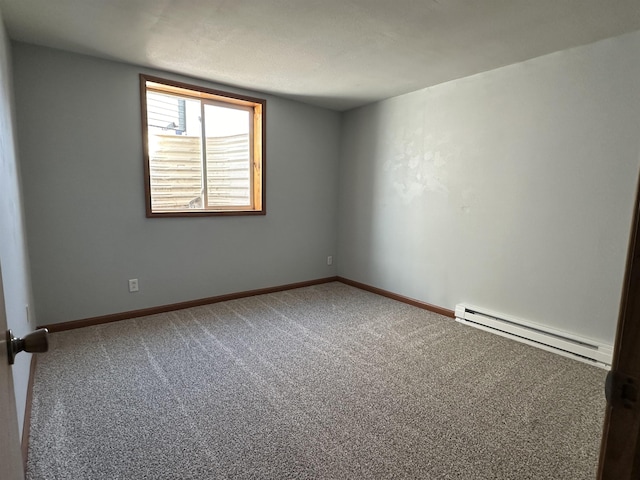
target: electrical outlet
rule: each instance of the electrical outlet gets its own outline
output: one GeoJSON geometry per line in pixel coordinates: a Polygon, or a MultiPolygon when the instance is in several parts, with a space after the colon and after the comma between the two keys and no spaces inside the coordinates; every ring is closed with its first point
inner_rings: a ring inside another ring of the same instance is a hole
{"type": "Polygon", "coordinates": [[[333,256],[328,256],[327,259],[327,265],[329,265],[329,266],[333,264],[333,256]]]}
{"type": "Polygon", "coordinates": [[[129,292],[138,292],[139,290],[139,288],[138,279],[129,279],[129,292]]]}

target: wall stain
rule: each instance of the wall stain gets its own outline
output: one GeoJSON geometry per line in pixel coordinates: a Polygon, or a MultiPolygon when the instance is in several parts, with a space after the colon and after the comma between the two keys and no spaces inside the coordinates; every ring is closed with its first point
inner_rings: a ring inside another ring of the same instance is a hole
{"type": "Polygon", "coordinates": [[[383,170],[388,173],[389,182],[394,192],[401,200],[403,204],[407,205],[429,193],[433,193],[448,196],[449,192],[448,180],[451,164],[459,158],[461,150],[453,141],[453,135],[449,132],[430,134],[426,136],[418,135],[416,131],[412,132],[399,131],[389,144],[388,160],[383,164],[383,170]]]}

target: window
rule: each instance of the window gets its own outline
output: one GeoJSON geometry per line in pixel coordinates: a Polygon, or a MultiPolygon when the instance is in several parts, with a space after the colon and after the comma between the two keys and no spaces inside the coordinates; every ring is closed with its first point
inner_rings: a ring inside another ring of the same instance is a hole
{"type": "Polygon", "coordinates": [[[265,214],[265,100],[223,92],[140,74],[146,203],[147,217],[261,214],[265,214]]]}

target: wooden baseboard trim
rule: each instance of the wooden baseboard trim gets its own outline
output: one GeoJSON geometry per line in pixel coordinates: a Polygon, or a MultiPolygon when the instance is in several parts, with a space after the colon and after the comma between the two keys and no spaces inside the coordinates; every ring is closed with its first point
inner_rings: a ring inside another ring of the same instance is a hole
{"type": "Polygon", "coordinates": [[[338,276],[336,281],[367,291],[395,300],[423,309],[442,315],[452,318],[455,318],[455,311],[434,305],[388,291],[342,277],[338,276]]]}
{"type": "Polygon", "coordinates": [[[24,415],[21,445],[22,454],[24,469],[26,474],[28,454],[29,440],[31,417],[33,394],[33,389],[37,356],[32,354],[30,364],[30,368],[29,373],[24,415]]]}
{"type": "MultiPolygon", "coordinates": [[[[146,316],[226,301],[306,287],[336,281],[420,308],[455,319],[455,311],[424,302],[339,276],[313,280],[228,294],[188,301],[131,311],[117,313],[60,323],[44,325],[38,328],[47,328],[51,333],[79,328],[146,316]]],[[[32,370],[36,363],[32,359],[32,370]]]]}
{"type": "Polygon", "coordinates": [[[136,310],[77,320],[40,326],[39,328],[46,328],[52,333],[112,322],[152,315],[194,307],[253,296],[272,293],[337,281],[339,278],[334,276],[325,278],[289,284],[228,294],[188,301],[136,310]]]}

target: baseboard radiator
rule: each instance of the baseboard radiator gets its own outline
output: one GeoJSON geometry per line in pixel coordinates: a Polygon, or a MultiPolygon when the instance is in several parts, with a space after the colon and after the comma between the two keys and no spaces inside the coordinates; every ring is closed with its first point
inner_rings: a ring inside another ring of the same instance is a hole
{"type": "Polygon", "coordinates": [[[455,310],[456,320],[461,323],[493,333],[586,363],[609,369],[611,364],[613,350],[611,345],[602,344],[590,339],[584,338],[558,330],[469,305],[457,304],[455,310]]]}

